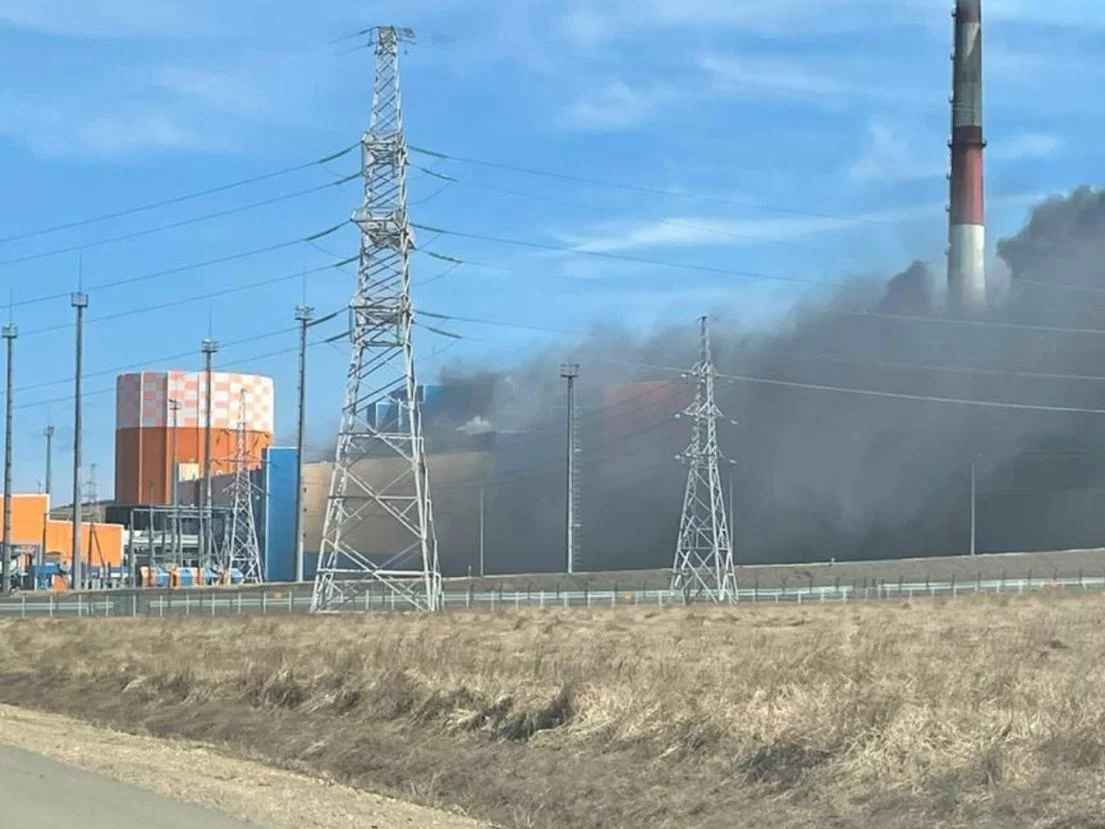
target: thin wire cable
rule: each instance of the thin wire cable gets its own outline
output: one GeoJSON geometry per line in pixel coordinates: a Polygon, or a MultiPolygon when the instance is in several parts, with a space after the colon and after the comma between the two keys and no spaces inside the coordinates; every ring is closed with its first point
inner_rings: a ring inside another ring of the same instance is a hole
{"type": "MultiPolygon", "coordinates": [[[[921,395],[842,387],[828,385],[742,375],[716,374],[718,378],[732,380],[736,382],[745,382],[865,396],[947,404],[967,405],[976,407],[1076,414],[1105,414],[1105,409],[1099,409],[1012,403],[996,401],[971,400],[962,398],[921,395]]],[[[589,359],[601,362],[667,372],[686,373],[685,368],[607,358],[589,354],[589,359]]],[[[475,318],[451,317],[447,315],[434,315],[455,321],[478,322],[475,318]]],[[[503,327],[529,327],[501,322],[490,322],[503,327]]],[[[422,315],[430,315],[427,311],[422,311],[422,315]]]]}
{"type": "Polygon", "coordinates": [[[26,263],[68,253],[77,252],[143,237],[241,213],[308,195],[339,186],[361,178],[361,174],[357,173],[337,181],[331,182],[224,210],[136,231],[15,258],[0,261],[0,266],[26,263]]]}
{"type": "Polygon", "coordinates": [[[823,354],[787,354],[785,358],[794,360],[833,362],[855,365],[866,365],[877,367],[897,368],[912,370],[987,376],[1007,376],[1029,378],[1086,381],[1105,381],[1105,375],[1092,375],[1005,369],[996,369],[942,365],[922,364],[899,361],[864,358],[853,358],[841,355],[823,354]]]}
{"type": "MultiPolygon", "coordinates": [[[[785,380],[774,378],[765,378],[748,375],[716,373],[716,377],[720,379],[766,385],[890,399],[972,406],[986,408],[1077,414],[1105,415],[1105,409],[1098,409],[988,401],[882,391],[785,380]]],[[[661,365],[593,356],[596,361],[651,369],[659,371],[684,373],[685,369],[661,365]]]]}
{"type": "MultiPolygon", "coordinates": [[[[132,317],[168,308],[181,306],[205,300],[239,293],[253,289],[267,287],[311,275],[342,267],[356,261],[357,256],[349,259],[307,270],[301,270],[275,277],[255,281],[213,291],[130,309],[90,318],[85,322],[88,324],[132,317]]],[[[74,328],[74,321],[24,331],[22,336],[30,336],[74,328]]]]}
{"type": "Polygon", "coordinates": [[[857,284],[807,278],[765,274],[682,262],[670,262],[609,252],[588,250],[576,247],[508,238],[491,235],[448,230],[412,222],[412,227],[421,230],[464,239],[523,247],[532,249],[566,253],[603,259],[722,275],[762,280],[815,285],[823,287],[855,288],[857,284]]]}
{"type": "Polygon", "coordinates": [[[628,214],[621,210],[603,207],[578,200],[567,200],[475,182],[428,170],[415,165],[416,169],[422,170],[428,174],[446,181],[481,190],[572,208],[580,208],[621,218],[630,218],[685,229],[695,230],[729,238],[758,243],[781,245],[787,247],[807,248],[811,246],[792,240],[776,239],[761,235],[746,234],[715,227],[672,219],[651,217],[637,214],[628,214]]]}
{"type": "MultiPolygon", "coordinates": [[[[150,273],[92,285],[84,286],[84,291],[105,290],[138,283],[244,259],[259,255],[292,247],[299,244],[306,243],[331,235],[345,227],[347,223],[341,223],[318,233],[305,237],[270,245],[195,263],[188,264],[150,273]]],[[[70,292],[61,292],[17,301],[11,304],[17,307],[38,304],[68,297],[70,292]]]]}
{"type": "Polygon", "coordinates": [[[24,232],[0,238],[0,244],[11,242],[99,223],[212,195],[279,177],[337,160],[360,147],[357,143],[318,159],[213,187],[88,218],[24,232]]]}
{"type": "Polygon", "coordinates": [[[535,176],[651,195],[655,195],[785,214],[826,219],[870,226],[895,227],[905,222],[884,220],[804,210],[755,202],[705,196],[653,187],[602,180],[577,175],[525,167],[449,154],[409,145],[409,151],[440,159],[535,176]]]}
{"type": "MultiPolygon", "coordinates": [[[[148,358],[139,362],[86,373],[84,377],[95,377],[120,373],[137,369],[148,368],[150,364],[171,362],[196,356],[195,349],[171,355],[167,355],[156,358],[148,358]]],[[[291,326],[273,330],[259,334],[220,343],[220,348],[225,349],[299,331],[299,326],[291,326]]],[[[291,347],[222,363],[223,368],[248,364],[298,351],[298,345],[291,347]]],[[[34,408],[72,401],[72,395],[17,404],[13,408],[34,408]]],[[[23,391],[71,382],[73,378],[66,378],[62,380],[50,381],[19,387],[16,391],[23,391]]],[[[93,396],[114,393],[117,389],[113,386],[81,393],[93,396]]],[[[308,343],[308,348],[323,344],[326,340],[318,340],[308,343]]],[[[0,400],[4,395],[0,391],[0,400]]]]}
{"type": "MultiPolygon", "coordinates": [[[[449,230],[414,224],[416,228],[459,238],[538,249],[667,268],[759,280],[776,281],[825,287],[852,289],[860,287],[860,283],[765,274],[682,262],[673,262],[606,252],[588,251],[566,246],[449,230]]],[[[858,311],[839,309],[825,309],[808,312],[812,314],[842,316],[997,329],[1101,336],[1105,334],[1105,329],[1075,328],[983,320],[898,314],[873,311],[858,311]]]]}

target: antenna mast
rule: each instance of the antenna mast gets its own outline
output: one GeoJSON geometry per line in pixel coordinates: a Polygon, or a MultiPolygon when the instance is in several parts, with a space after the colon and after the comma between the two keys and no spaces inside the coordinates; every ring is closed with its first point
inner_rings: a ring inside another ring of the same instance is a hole
{"type": "Polygon", "coordinates": [[[426,612],[442,608],[441,582],[415,370],[412,336],[415,314],[411,303],[409,257],[415,243],[408,219],[406,182],[407,152],[403,130],[399,72],[399,44],[414,42],[413,30],[379,26],[371,31],[375,55],[375,79],[370,126],[362,138],[364,202],[352,217],[362,233],[357,290],[350,304],[352,351],[312,602],[314,612],[337,611],[375,582],[383,585],[397,600],[426,612]],[[377,420],[378,409],[395,408],[398,416],[377,420]]]}
{"type": "Polygon", "coordinates": [[[731,543],[719,470],[720,452],[717,439],[716,422],[723,415],[715,403],[714,388],[715,374],[710,347],[708,319],[703,316],[700,320],[700,356],[690,375],[697,380],[694,402],[684,413],[694,419],[692,440],[683,457],[688,466],[688,477],[673,570],[671,590],[683,594],[685,602],[700,600],[732,603],[738,597],[731,543]]]}

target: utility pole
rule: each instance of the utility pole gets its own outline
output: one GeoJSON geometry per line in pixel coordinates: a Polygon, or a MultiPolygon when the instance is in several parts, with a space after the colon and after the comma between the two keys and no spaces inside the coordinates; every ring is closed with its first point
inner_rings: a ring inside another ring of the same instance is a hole
{"type": "Polygon", "coordinates": [[[55,431],[55,427],[51,424],[46,427],[43,433],[45,438],[46,448],[45,468],[44,491],[48,498],[52,498],[52,444],[55,431]]]}
{"type": "Polygon", "coordinates": [[[179,483],[178,428],[179,418],[179,413],[182,407],[181,401],[172,398],[169,402],[171,425],[170,471],[171,469],[170,494],[172,513],[172,559],[174,564],[181,566],[182,553],[180,540],[179,483]]]}
{"type": "Polygon", "coordinates": [[[6,343],[5,453],[4,462],[3,531],[3,559],[0,578],[4,581],[0,587],[0,594],[7,596],[11,593],[12,541],[11,533],[12,511],[12,438],[13,404],[13,358],[14,342],[18,335],[18,327],[10,323],[3,327],[2,335],[6,343]]]}
{"type": "Polygon", "coordinates": [[[201,349],[204,358],[205,384],[204,447],[203,484],[203,504],[200,510],[199,559],[200,566],[206,571],[211,563],[213,552],[212,548],[213,534],[213,508],[211,470],[211,450],[213,401],[212,380],[212,358],[218,349],[217,343],[211,338],[202,340],[201,349]]]}
{"type": "Polygon", "coordinates": [[[81,542],[81,461],[82,439],[82,410],[83,330],[84,311],[88,306],[88,295],[82,291],[71,294],[71,305],[75,309],[76,319],[75,373],[74,386],[74,432],[73,477],[72,538],[72,587],[77,590],[83,589],[82,562],[83,550],[81,542]]]}
{"type": "Polygon", "coordinates": [[[976,546],[976,530],[977,526],[976,517],[977,490],[976,481],[976,466],[977,458],[973,457],[971,461],[971,478],[970,501],[970,555],[975,556],[977,551],[976,546]]]}
{"type": "Polygon", "coordinates": [[[671,590],[683,594],[686,602],[701,598],[716,602],[734,602],[738,596],[730,537],[719,470],[719,461],[722,457],[717,440],[716,423],[722,414],[715,401],[714,384],[716,373],[713,366],[707,317],[700,320],[700,357],[690,374],[697,382],[694,401],[684,413],[693,419],[692,440],[683,457],[689,468],[673,570],[671,590]]]}
{"type": "Polygon", "coordinates": [[[295,318],[300,324],[297,439],[297,456],[295,512],[294,528],[295,538],[295,583],[301,583],[305,580],[304,563],[303,510],[303,480],[305,433],[306,362],[307,338],[308,327],[313,315],[313,309],[305,304],[296,307],[295,318]]]}
{"type": "Polygon", "coordinates": [[[566,572],[570,575],[574,573],[576,568],[576,496],[577,492],[576,481],[576,427],[575,382],[578,376],[579,368],[578,364],[562,364],[559,375],[566,380],[567,392],[567,411],[566,514],[566,572]]]}
{"type": "Polygon", "coordinates": [[[481,483],[479,491],[479,574],[482,579],[485,575],[485,485],[481,483]]]}
{"type": "Polygon", "coordinates": [[[415,314],[411,298],[410,257],[415,243],[408,217],[406,177],[408,162],[403,126],[399,73],[400,44],[415,40],[412,30],[383,26],[370,30],[376,58],[371,122],[362,139],[363,203],[353,216],[361,235],[357,289],[350,305],[351,356],[311,607],[314,612],[336,611],[352,602],[374,582],[407,607],[430,612],[443,610],[441,578],[413,348],[415,314]],[[400,538],[391,549],[359,549],[367,517],[373,516],[372,536],[400,538]],[[381,482],[365,475],[362,462],[371,457],[389,458],[396,470],[381,482]],[[374,417],[379,402],[397,405],[400,417],[379,424],[374,417]]]}

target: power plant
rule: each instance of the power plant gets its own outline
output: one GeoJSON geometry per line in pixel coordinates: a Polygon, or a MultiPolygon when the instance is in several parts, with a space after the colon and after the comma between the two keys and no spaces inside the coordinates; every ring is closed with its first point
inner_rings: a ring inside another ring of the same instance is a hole
{"type": "MultiPolygon", "coordinates": [[[[739,534],[757,521],[732,515],[741,487],[761,489],[784,503],[791,496],[772,474],[790,466],[811,479],[821,460],[810,461],[799,434],[789,435],[758,479],[742,482],[723,452],[728,426],[721,411],[746,410],[745,402],[714,369],[714,353],[738,363],[759,347],[754,337],[731,349],[702,322],[700,359],[681,362],[685,369],[629,362],[635,369],[581,391],[575,381],[598,376],[579,354],[561,355],[570,397],[535,401],[520,422],[505,424],[494,417],[489,399],[482,408],[458,399],[456,385],[419,381],[414,342],[439,314],[415,313],[409,259],[417,248],[408,214],[405,141],[397,64],[413,33],[384,27],[375,31],[376,79],[372,120],[360,143],[364,199],[352,215],[360,240],[356,287],[347,309],[316,316],[299,307],[301,365],[317,324],[348,315],[348,328],[317,343],[349,342],[345,392],[334,402],[339,424],[323,455],[296,448],[276,445],[276,383],[262,375],[210,370],[215,343],[203,341],[207,368],[128,372],[116,378],[114,495],[100,521],[95,498],[89,514],[76,505],[76,541],[64,541],[65,510],[21,494],[14,498],[11,545],[29,587],[63,589],[66,576],[83,561],[88,578],[68,587],[135,585],[160,588],[316,578],[315,610],[336,610],[363,597],[363,584],[381,587],[417,610],[440,610],[443,577],[484,570],[485,547],[495,546],[510,569],[556,560],[570,574],[595,550],[624,566],[640,547],[639,538],[662,539],[674,524],[663,568],[674,560],[672,590],[727,601],[737,593],[733,573],[741,555],[739,534]],[[663,467],[680,449],[692,464],[681,514],[670,490],[682,479],[663,467]],[[608,544],[602,525],[639,531],[630,544],[608,544]],[[638,493],[628,516],[624,494],[644,479],[649,493],[638,493]],[[543,439],[533,425],[541,408],[554,426],[543,439]],[[531,458],[541,440],[556,453],[548,463],[531,458]],[[242,554],[225,552],[234,544],[249,551],[250,567],[237,566],[242,554]],[[536,476],[542,484],[518,496],[536,476]]],[[[948,317],[978,317],[987,311],[981,0],[955,0],[947,251],[948,317]]],[[[855,375],[800,377],[782,357],[759,366],[773,378],[735,377],[774,385],[763,399],[788,386],[918,403],[972,403],[961,388],[927,390],[911,378],[867,390],[845,388],[855,375]]],[[[858,499],[814,481],[795,498],[797,512],[829,516],[852,528],[870,526],[850,511],[858,499]]],[[[937,301],[902,290],[869,316],[893,318],[922,305],[936,314],[937,301]]],[[[833,355],[842,364],[864,364],[890,337],[872,334],[851,353],[833,355]]],[[[802,360],[826,359],[838,329],[823,337],[810,326],[802,360]]],[[[793,520],[752,535],[798,545],[807,541],[793,520]]],[[[901,282],[907,288],[928,279],[923,265],[914,265],[901,282]]],[[[898,364],[908,371],[940,371],[921,356],[898,364]]],[[[509,390],[506,384],[465,390],[469,398],[509,390]]],[[[996,401],[992,407],[1048,411],[1048,407],[996,401]]],[[[1071,415],[1097,411],[1087,403],[1058,410],[1071,415]]],[[[885,453],[891,456],[901,441],[886,440],[885,453]]],[[[867,486],[861,474],[850,486],[867,486]]]]}
{"type": "Polygon", "coordinates": [[[986,145],[983,136],[982,21],[981,0],[957,0],[954,12],[954,31],[952,115],[948,265],[948,304],[953,313],[971,315],[981,313],[986,307],[987,292],[985,266],[984,185],[983,152],[986,145]]]}

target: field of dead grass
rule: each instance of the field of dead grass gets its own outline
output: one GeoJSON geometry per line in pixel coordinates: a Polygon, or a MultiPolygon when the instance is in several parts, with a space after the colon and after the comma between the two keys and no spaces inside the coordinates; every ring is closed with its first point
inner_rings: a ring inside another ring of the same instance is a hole
{"type": "Polygon", "coordinates": [[[504,826],[567,829],[773,827],[1046,827],[1050,829],[1103,829],[1105,817],[1105,596],[1041,596],[869,605],[462,614],[433,619],[404,616],[12,622],[0,624],[0,701],[56,711],[137,732],[206,741],[231,752],[433,805],[448,805],[504,826]]]}

